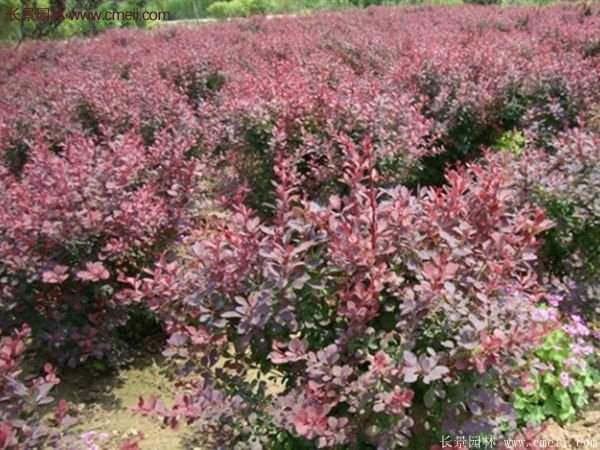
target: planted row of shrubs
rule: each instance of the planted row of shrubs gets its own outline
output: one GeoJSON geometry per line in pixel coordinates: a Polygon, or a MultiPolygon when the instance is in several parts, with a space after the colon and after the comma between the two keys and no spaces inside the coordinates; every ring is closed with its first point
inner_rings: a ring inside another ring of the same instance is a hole
{"type": "MultiPolygon", "coordinates": [[[[2,50],[0,129],[0,328],[7,337],[27,323],[31,330],[31,349],[57,366],[77,366],[97,359],[115,367],[124,362],[141,320],[158,324],[167,336],[167,355],[195,378],[192,388],[169,408],[152,396],[140,402],[139,412],[163,417],[170,425],[195,422],[207,448],[431,448],[444,435],[532,436],[547,417],[568,421],[586,402],[593,379],[598,263],[597,247],[600,55],[589,51],[600,25],[600,10],[573,6],[487,10],[469,6],[458,8],[374,9],[274,21],[256,19],[191,29],[164,29],[148,35],[131,30],[117,30],[93,40],[24,44],[19,51],[2,50]],[[283,390],[267,389],[249,372],[275,377],[283,390]]],[[[27,448],[31,434],[21,416],[35,417],[35,410],[25,412],[16,397],[5,394],[11,383],[0,387],[5,448],[27,448]]],[[[16,371],[15,338],[4,338],[1,356],[16,371]]]]}

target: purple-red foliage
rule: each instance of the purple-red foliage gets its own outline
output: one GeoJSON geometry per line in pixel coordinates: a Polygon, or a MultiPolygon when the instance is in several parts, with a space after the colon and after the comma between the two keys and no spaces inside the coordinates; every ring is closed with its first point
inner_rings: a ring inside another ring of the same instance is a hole
{"type": "MultiPolygon", "coordinates": [[[[22,44],[18,52],[0,48],[0,286],[2,318],[10,326],[28,317],[35,335],[71,363],[113,352],[114,330],[125,322],[129,305],[142,301],[162,319],[170,335],[168,352],[205,377],[169,410],[153,400],[139,404],[142,412],[157,412],[174,425],[181,420],[200,423],[217,448],[282,438],[309,440],[324,448],[359,440],[390,449],[408,442],[411,429],[424,429],[422,410],[442,401],[449,429],[499,430],[498,415],[513,420],[505,399],[526,372],[530,351],[556,324],[535,311],[550,294],[539,278],[540,235],[551,225],[529,194],[536,186],[516,175],[527,168],[525,156],[518,172],[501,157],[445,171],[444,162],[469,161],[507,131],[518,130],[535,146],[553,153],[567,180],[539,180],[559,197],[580,170],[566,158],[573,149],[592,154],[596,138],[570,130],[600,102],[600,55],[590,50],[600,27],[599,10],[560,6],[547,8],[380,8],[291,19],[245,21],[188,29],[171,28],[149,33],[121,29],[90,40],[22,44]],[[247,378],[249,369],[279,374],[285,390],[269,394],[247,378]],[[483,385],[470,387],[474,398],[469,407],[446,392],[476,377],[483,385]],[[170,251],[173,241],[183,245],[186,255],[170,251]],[[227,362],[215,374],[207,369],[219,360],[227,362]],[[565,131],[558,145],[551,138],[565,131]]],[[[586,188],[597,179],[594,174],[568,194],[589,202],[586,188]]],[[[553,161],[540,152],[537,161],[553,161]]]]}
{"type": "Polygon", "coordinates": [[[43,446],[57,446],[61,441],[60,426],[71,424],[73,419],[68,415],[68,404],[63,400],[59,401],[52,418],[44,420],[38,407],[51,403],[54,399],[48,394],[60,380],[56,376],[54,368],[49,364],[44,365],[44,374],[28,381],[23,380],[23,363],[28,339],[32,330],[26,325],[9,335],[0,334],[0,449],[13,450],[39,448],[43,446]]]}
{"type": "Polygon", "coordinates": [[[124,279],[140,272],[142,268],[153,263],[155,256],[174,240],[185,224],[195,167],[184,155],[190,144],[185,138],[161,132],[152,146],[145,146],[140,135],[128,132],[109,141],[98,143],[78,131],[64,140],[60,151],[52,150],[41,136],[27,153],[27,161],[17,175],[0,165],[0,232],[2,239],[0,246],[3,299],[3,322],[16,323],[24,318],[32,322],[35,339],[42,339],[61,362],[75,365],[90,357],[103,358],[113,353],[113,330],[127,320],[126,307],[131,301],[121,295],[124,279]]]}
{"type": "MultiPolygon", "coordinates": [[[[441,397],[447,386],[459,383],[468,373],[495,380],[495,395],[481,389],[481,397],[500,396],[489,407],[506,406],[511,383],[519,383],[527,366],[529,353],[557,323],[534,315],[546,295],[534,272],[539,244],[537,236],[551,225],[541,210],[523,205],[514,188],[514,180],[501,166],[487,167],[476,165],[448,172],[445,188],[427,188],[413,195],[405,188],[380,189],[375,168],[375,148],[368,140],[358,146],[345,139],[343,181],[349,194],[331,197],[323,204],[302,197],[303,178],[285,156],[276,157],[276,209],[272,221],[262,222],[244,206],[232,205],[227,217],[208,225],[201,240],[189,243],[191,253],[180,265],[174,262],[160,269],[137,290],[173,325],[170,354],[197,361],[206,380],[197,393],[183,397],[171,411],[160,404],[153,409],[171,422],[200,420],[202,430],[219,430],[217,446],[258,435],[257,439],[270,439],[282,429],[326,447],[363,440],[389,449],[407,443],[415,420],[409,413],[416,390],[424,386],[441,397]],[[252,404],[241,393],[251,367],[280,372],[286,388],[280,395],[261,394],[252,404]],[[206,369],[219,356],[233,359],[219,376],[206,369]],[[249,417],[264,414],[267,425],[257,433],[249,417]],[[237,385],[240,390],[234,397],[223,394],[237,385]],[[226,427],[232,420],[240,426],[233,431],[226,427]]],[[[483,417],[469,418],[481,431],[499,433],[500,420],[487,409],[483,417]]],[[[141,405],[146,414],[154,408],[141,405]]]]}
{"type": "Polygon", "coordinates": [[[544,270],[568,300],[561,303],[561,307],[568,310],[597,314],[600,308],[597,300],[600,289],[597,279],[600,272],[600,256],[597,250],[600,243],[600,204],[599,200],[600,174],[600,129],[596,129],[588,122],[582,122],[578,128],[571,129],[559,134],[550,142],[554,150],[550,153],[533,145],[528,146],[520,156],[493,155],[494,164],[499,161],[515,174],[523,198],[543,205],[550,213],[556,225],[547,236],[543,256],[544,270]]]}

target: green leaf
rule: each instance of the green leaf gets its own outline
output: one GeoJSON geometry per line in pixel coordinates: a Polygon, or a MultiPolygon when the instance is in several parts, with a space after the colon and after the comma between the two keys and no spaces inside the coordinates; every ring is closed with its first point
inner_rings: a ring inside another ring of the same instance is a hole
{"type": "Polygon", "coordinates": [[[547,372],[543,377],[543,382],[551,386],[556,386],[560,383],[558,383],[558,379],[553,373],[547,372]]]}
{"type": "Polygon", "coordinates": [[[546,416],[558,417],[560,413],[560,408],[554,398],[547,399],[543,406],[543,411],[546,416]]]}
{"type": "Polygon", "coordinates": [[[535,425],[537,425],[541,423],[545,420],[546,416],[544,414],[543,408],[540,406],[536,406],[532,408],[527,416],[527,421],[535,425]]]}
{"type": "Polygon", "coordinates": [[[573,417],[576,412],[572,404],[571,398],[566,391],[560,391],[555,394],[555,396],[560,405],[561,412],[558,417],[560,421],[566,421],[573,417]]]}
{"type": "Polygon", "coordinates": [[[588,400],[587,395],[583,394],[574,394],[573,397],[573,402],[577,408],[582,408],[588,404],[588,400]]]}
{"type": "Polygon", "coordinates": [[[435,390],[433,386],[432,385],[427,391],[424,396],[424,403],[427,408],[430,409],[434,406],[436,401],[435,390]]]}

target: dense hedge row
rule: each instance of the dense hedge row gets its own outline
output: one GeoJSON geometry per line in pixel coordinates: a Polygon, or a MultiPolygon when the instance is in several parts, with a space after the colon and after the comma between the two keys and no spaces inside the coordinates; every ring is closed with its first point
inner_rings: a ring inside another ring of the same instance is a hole
{"type": "MultiPolygon", "coordinates": [[[[215,448],[394,448],[408,444],[427,449],[446,435],[531,433],[547,416],[567,420],[585,403],[592,376],[594,325],[598,295],[598,184],[600,91],[599,9],[570,6],[501,9],[470,6],[457,8],[374,9],[298,19],[250,20],[190,29],[169,29],[148,33],[119,30],[94,39],[22,45],[19,51],[0,49],[0,214],[0,328],[7,333],[29,323],[34,347],[58,364],[78,365],[93,357],[119,365],[141,320],[157,320],[169,336],[167,354],[197,376],[194,386],[169,409],[152,397],[139,403],[140,412],[161,415],[173,425],[180,421],[199,423],[199,437],[215,448]],[[282,390],[266,389],[251,373],[256,371],[277,378],[282,390]],[[558,346],[571,357],[556,358],[546,349],[558,346]]],[[[13,417],[1,417],[2,423],[14,428],[13,417]]],[[[27,436],[10,432],[10,443],[27,436]]]]}

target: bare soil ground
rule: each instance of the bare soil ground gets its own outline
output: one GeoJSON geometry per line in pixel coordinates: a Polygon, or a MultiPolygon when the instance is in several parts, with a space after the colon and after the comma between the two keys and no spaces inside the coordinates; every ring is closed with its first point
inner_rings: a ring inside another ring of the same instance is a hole
{"type": "Polygon", "coordinates": [[[578,420],[572,423],[561,426],[552,421],[549,425],[542,438],[549,443],[553,441],[557,449],[562,450],[583,450],[600,449],[600,393],[596,393],[592,405],[583,412],[578,420]]]}
{"type": "Polygon", "coordinates": [[[65,399],[77,406],[79,422],[73,431],[79,433],[92,431],[98,433],[107,433],[110,438],[100,443],[102,450],[112,450],[118,448],[119,443],[141,432],[145,438],[139,443],[142,450],[169,450],[190,449],[194,447],[184,445],[185,437],[185,430],[175,431],[167,427],[162,426],[159,422],[131,412],[131,408],[137,405],[139,397],[154,394],[169,402],[174,398],[175,383],[166,376],[166,366],[160,357],[145,356],[133,365],[114,374],[98,375],[90,371],[74,372],[62,377],[62,381],[55,393],[56,397],[65,399]]]}
{"type": "MultiPolygon", "coordinates": [[[[130,367],[109,375],[97,375],[90,371],[78,371],[65,375],[55,394],[59,398],[64,398],[78,406],[80,423],[73,430],[78,433],[90,431],[109,434],[109,438],[101,444],[102,450],[117,450],[120,442],[140,432],[145,436],[140,443],[141,450],[201,450],[193,444],[192,431],[184,429],[174,430],[163,426],[156,421],[133,413],[130,409],[137,404],[139,397],[156,394],[169,403],[175,396],[175,383],[168,376],[166,363],[159,356],[145,355],[130,367]]],[[[557,450],[577,450],[600,449],[600,392],[597,392],[591,406],[583,412],[575,422],[561,426],[551,421],[542,437],[546,443],[553,441],[557,450]]]]}

